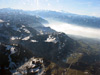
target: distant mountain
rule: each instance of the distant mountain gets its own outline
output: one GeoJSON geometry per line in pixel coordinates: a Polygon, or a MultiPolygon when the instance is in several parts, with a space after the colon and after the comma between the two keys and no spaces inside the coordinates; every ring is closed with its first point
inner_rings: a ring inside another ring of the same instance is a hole
{"type": "Polygon", "coordinates": [[[83,15],[79,15],[65,12],[61,12],[46,10],[39,10],[35,11],[26,11],[27,13],[33,15],[37,15],[44,18],[47,18],[55,20],[62,22],[63,22],[75,25],[83,26],[87,27],[100,28],[100,18],[98,17],[89,16],[83,15]]]}
{"type": "Polygon", "coordinates": [[[89,16],[83,15],[79,15],[71,13],[60,11],[62,12],[47,10],[42,10],[30,11],[16,10],[14,9],[6,8],[4,9],[0,9],[0,15],[4,15],[5,16],[0,16],[1,18],[2,19],[6,21],[8,21],[8,19],[12,17],[11,21],[12,20],[14,23],[15,18],[18,18],[17,22],[19,23],[20,21],[22,24],[26,24],[25,23],[29,25],[31,26],[35,25],[34,26],[36,25],[41,26],[39,25],[44,24],[47,23],[45,24],[49,23],[47,21],[43,19],[43,18],[47,19],[45,18],[56,20],[62,22],[69,23],[70,24],[82,26],[87,27],[100,28],[100,18],[99,17],[89,16]],[[34,18],[34,22],[33,20],[34,18]],[[28,16],[29,15],[31,16],[28,16]],[[7,18],[4,18],[5,17],[7,18]],[[25,19],[22,19],[23,18],[25,19]],[[26,22],[27,20],[27,23],[26,22]]]}
{"type": "Polygon", "coordinates": [[[23,11],[21,10],[7,9],[0,9],[0,19],[6,22],[9,22],[11,24],[20,24],[27,25],[32,27],[33,26],[34,27],[39,26],[43,26],[43,23],[48,23],[48,22],[40,17],[36,16],[34,16],[27,14],[23,11]]]}

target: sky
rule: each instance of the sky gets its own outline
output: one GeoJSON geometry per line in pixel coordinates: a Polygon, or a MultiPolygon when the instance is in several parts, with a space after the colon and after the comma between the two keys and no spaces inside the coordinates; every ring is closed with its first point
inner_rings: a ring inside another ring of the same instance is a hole
{"type": "Polygon", "coordinates": [[[100,17],[100,0],[0,0],[0,8],[11,8],[16,9],[31,10],[51,10],[62,11],[69,12],[77,14],[84,15],[95,16],[100,17]]]}

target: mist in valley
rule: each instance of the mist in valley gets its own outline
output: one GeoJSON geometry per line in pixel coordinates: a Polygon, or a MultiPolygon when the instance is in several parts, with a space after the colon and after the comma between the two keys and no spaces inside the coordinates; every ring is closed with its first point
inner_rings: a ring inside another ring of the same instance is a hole
{"type": "Polygon", "coordinates": [[[64,32],[64,33],[72,35],[85,37],[90,38],[100,39],[100,32],[99,34],[100,30],[100,29],[93,28],[78,26],[79,25],[74,25],[70,24],[57,21],[49,19],[48,18],[49,24],[45,24],[45,26],[50,27],[55,30],[59,32],[64,32]]]}

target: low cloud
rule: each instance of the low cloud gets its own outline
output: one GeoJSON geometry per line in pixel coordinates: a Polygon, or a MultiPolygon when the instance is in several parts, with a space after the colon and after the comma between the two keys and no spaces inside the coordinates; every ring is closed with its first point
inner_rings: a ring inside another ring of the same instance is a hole
{"type": "Polygon", "coordinates": [[[53,21],[48,22],[51,23],[44,26],[48,26],[57,31],[66,33],[67,34],[76,35],[90,38],[96,38],[100,39],[100,29],[90,28],[78,26],[70,24],[59,22],[53,21]]]}

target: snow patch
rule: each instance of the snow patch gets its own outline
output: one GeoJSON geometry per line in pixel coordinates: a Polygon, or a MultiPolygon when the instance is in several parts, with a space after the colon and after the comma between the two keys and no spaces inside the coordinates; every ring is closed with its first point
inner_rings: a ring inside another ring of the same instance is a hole
{"type": "Polygon", "coordinates": [[[47,40],[44,41],[46,42],[50,42],[57,43],[56,38],[55,38],[50,35],[49,36],[47,39],[47,40]]]}
{"type": "Polygon", "coordinates": [[[11,75],[23,75],[19,73],[20,72],[16,72],[11,75]]]}
{"type": "Polygon", "coordinates": [[[10,23],[7,23],[7,25],[10,25],[10,23]]]}
{"type": "Polygon", "coordinates": [[[25,74],[26,75],[27,73],[27,68],[29,68],[29,72],[32,73],[37,73],[39,75],[45,75],[43,74],[44,72],[44,68],[43,63],[40,63],[44,60],[40,59],[38,59],[33,57],[23,65],[16,70],[17,71],[19,71],[12,74],[14,75],[19,74],[17,75],[21,74],[24,75],[25,74]],[[39,61],[40,61],[40,62],[39,63],[39,61]],[[41,66],[42,66],[42,67],[41,68],[41,66]]]}
{"type": "Polygon", "coordinates": [[[40,33],[42,36],[44,34],[42,30],[41,29],[40,33]]]}
{"type": "Polygon", "coordinates": [[[12,40],[22,39],[20,37],[11,37],[11,41],[12,40]]]}
{"type": "Polygon", "coordinates": [[[15,48],[15,47],[8,45],[6,45],[6,50],[10,50],[11,54],[12,54],[16,53],[15,48]]]}
{"type": "Polygon", "coordinates": [[[0,19],[0,23],[4,22],[4,21],[0,19]]]}
{"type": "Polygon", "coordinates": [[[25,27],[23,24],[22,27],[19,28],[21,29],[25,27]]]}
{"type": "Polygon", "coordinates": [[[26,33],[30,33],[31,32],[27,29],[25,28],[23,29],[26,33]]]}
{"type": "Polygon", "coordinates": [[[22,27],[25,27],[23,24],[22,27]]]}
{"type": "Polygon", "coordinates": [[[30,36],[28,36],[22,39],[23,40],[29,40],[30,38],[30,36]]]}
{"type": "Polygon", "coordinates": [[[16,47],[11,47],[10,52],[11,50],[11,54],[12,54],[16,53],[15,48],[16,47]]]}
{"type": "Polygon", "coordinates": [[[36,40],[31,40],[31,42],[39,42],[36,40]]]}

